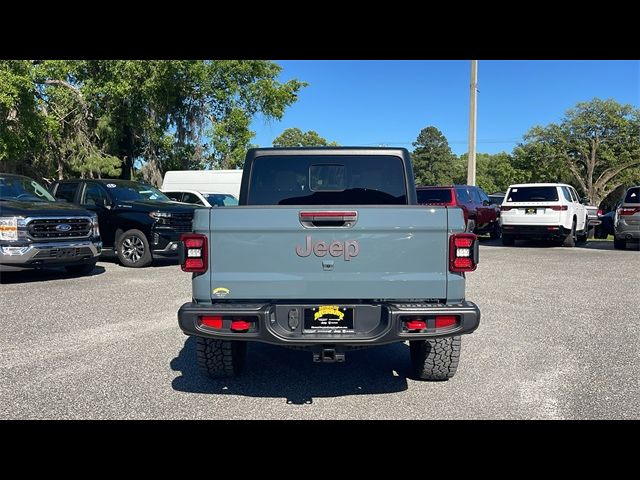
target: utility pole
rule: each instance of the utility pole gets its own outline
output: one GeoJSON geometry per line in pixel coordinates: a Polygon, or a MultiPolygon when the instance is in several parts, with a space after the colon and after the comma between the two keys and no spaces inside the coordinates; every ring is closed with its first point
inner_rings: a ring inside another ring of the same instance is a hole
{"type": "Polygon", "coordinates": [[[467,185],[476,185],[476,131],[477,109],[477,60],[471,60],[471,67],[470,100],[470,115],[468,141],[468,166],[467,185]]]}

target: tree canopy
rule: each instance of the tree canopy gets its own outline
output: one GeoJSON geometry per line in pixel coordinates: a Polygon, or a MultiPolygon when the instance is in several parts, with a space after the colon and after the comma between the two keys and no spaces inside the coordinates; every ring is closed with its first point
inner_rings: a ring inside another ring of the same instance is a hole
{"type": "Polygon", "coordinates": [[[316,132],[312,130],[305,132],[298,128],[287,128],[280,135],[273,140],[273,147],[305,147],[328,146],[335,146],[339,145],[335,141],[331,142],[322,137],[316,132]]]}
{"type": "Polygon", "coordinates": [[[129,179],[137,166],[142,177],[157,184],[166,170],[210,167],[229,168],[240,164],[254,134],[248,127],[256,113],[268,119],[281,119],[286,108],[296,101],[298,92],[307,84],[298,80],[278,81],[281,67],[273,62],[261,60],[251,61],[166,61],[102,60],[48,61],[0,61],[0,166],[3,170],[16,171],[36,176],[53,176],[78,175],[83,176],[120,175],[129,179]]]}

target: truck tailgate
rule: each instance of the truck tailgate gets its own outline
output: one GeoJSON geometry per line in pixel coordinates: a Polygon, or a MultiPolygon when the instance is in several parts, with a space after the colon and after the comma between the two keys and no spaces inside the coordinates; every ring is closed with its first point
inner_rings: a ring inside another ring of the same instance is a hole
{"type": "Polygon", "coordinates": [[[264,300],[277,299],[441,299],[447,298],[448,236],[448,210],[442,207],[402,206],[378,207],[246,207],[213,208],[208,212],[210,224],[204,231],[204,211],[197,212],[196,232],[209,234],[209,255],[210,289],[212,298],[264,300]],[[349,226],[304,226],[299,213],[342,210],[357,212],[357,220],[349,226]]]}

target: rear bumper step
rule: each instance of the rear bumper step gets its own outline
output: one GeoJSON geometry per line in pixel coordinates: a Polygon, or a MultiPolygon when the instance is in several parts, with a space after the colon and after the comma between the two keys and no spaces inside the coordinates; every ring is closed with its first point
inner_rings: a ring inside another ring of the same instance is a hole
{"type": "MultiPolygon", "coordinates": [[[[429,338],[451,336],[470,333],[479,327],[480,310],[474,303],[466,301],[455,304],[398,303],[365,303],[351,301],[321,302],[320,305],[337,304],[346,310],[352,309],[353,331],[313,331],[305,328],[304,311],[320,304],[307,302],[265,303],[220,303],[208,304],[186,303],[178,311],[178,323],[184,334],[226,340],[256,341],[279,345],[298,346],[327,346],[327,355],[320,353],[317,361],[331,361],[330,349],[340,346],[371,346],[409,340],[421,340],[429,338]],[[251,326],[240,331],[232,328],[240,319],[251,326]],[[414,328],[418,324],[421,328],[414,328]]],[[[337,358],[332,361],[342,361],[337,358]]]]}

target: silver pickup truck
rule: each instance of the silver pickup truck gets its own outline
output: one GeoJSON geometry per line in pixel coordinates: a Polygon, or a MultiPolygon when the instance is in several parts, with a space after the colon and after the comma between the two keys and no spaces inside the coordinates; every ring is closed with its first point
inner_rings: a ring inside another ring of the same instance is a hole
{"type": "Polygon", "coordinates": [[[479,307],[465,299],[465,272],[474,271],[478,262],[477,236],[465,232],[463,213],[458,207],[417,205],[410,157],[406,149],[334,147],[330,148],[252,149],[247,154],[238,206],[196,210],[192,233],[182,235],[180,250],[182,270],[193,273],[193,301],[182,306],[177,316],[183,333],[197,337],[197,358],[202,371],[212,377],[229,377],[240,372],[245,362],[247,342],[256,341],[309,350],[317,362],[341,362],[349,349],[409,341],[414,377],[427,380],[446,380],[455,374],[459,359],[462,334],[472,333],[479,325],[479,307]]]}

